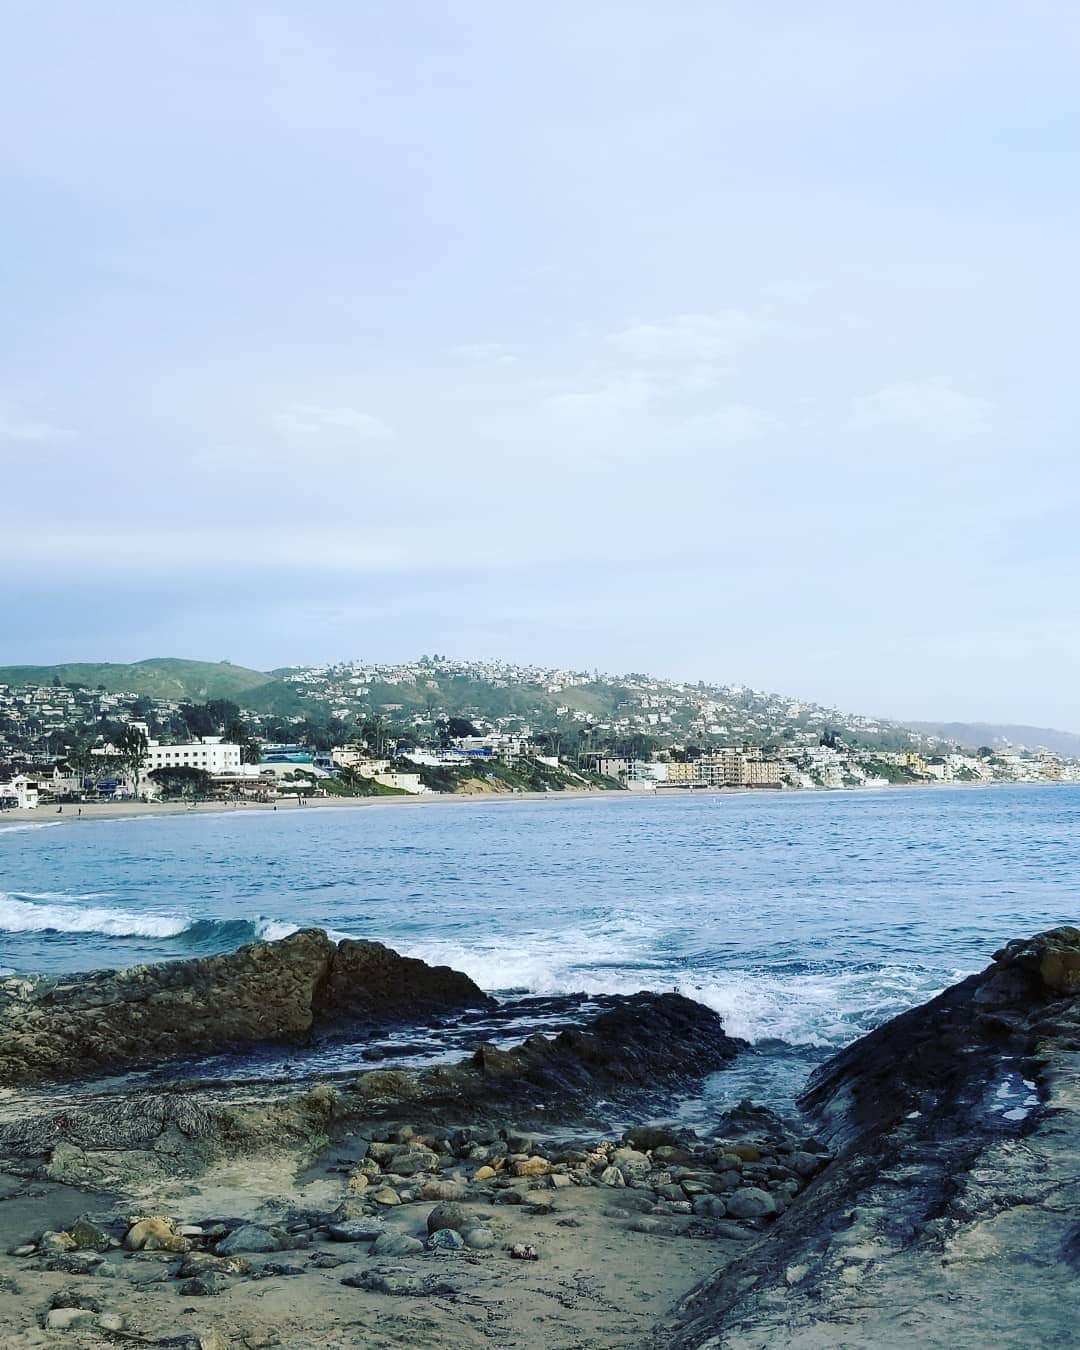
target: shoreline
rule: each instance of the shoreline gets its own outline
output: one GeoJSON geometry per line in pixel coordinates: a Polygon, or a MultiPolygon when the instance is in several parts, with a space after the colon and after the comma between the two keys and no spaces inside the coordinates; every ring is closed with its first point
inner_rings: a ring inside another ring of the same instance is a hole
{"type": "Polygon", "coordinates": [[[758,797],[762,798],[882,796],[895,791],[957,790],[1076,787],[1075,783],[1055,781],[1007,783],[919,783],[891,785],[887,788],[871,788],[755,790],[750,788],[670,789],[647,793],[605,788],[572,788],[561,791],[519,792],[441,793],[395,796],[306,798],[303,807],[293,798],[270,802],[205,802],[196,804],[172,802],[134,802],[65,804],[61,811],[51,805],[0,814],[0,831],[32,825],[63,824],[85,821],[189,816],[228,816],[238,814],[293,812],[310,808],[361,810],[382,808],[481,805],[505,805],[524,802],[579,802],[587,800],[668,801],[709,798],[758,797]]]}

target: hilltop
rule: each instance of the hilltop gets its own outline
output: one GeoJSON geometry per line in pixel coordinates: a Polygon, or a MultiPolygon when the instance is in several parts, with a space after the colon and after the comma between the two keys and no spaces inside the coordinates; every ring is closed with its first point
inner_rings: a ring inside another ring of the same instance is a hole
{"type": "MultiPolygon", "coordinates": [[[[334,724],[340,733],[366,722],[431,735],[439,718],[461,718],[506,731],[546,734],[553,753],[582,752],[619,744],[622,753],[639,753],[646,738],[657,747],[680,742],[743,744],[780,750],[819,735],[868,750],[895,751],[989,746],[993,751],[1033,750],[1080,758],[1080,735],[1045,728],[974,722],[907,722],[865,716],[743,686],[664,679],[638,673],[620,675],[500,662],[424,657],[401,663],[356,662],[261,671],[229,663],[156,658],[133,663],[75,663],[0,667],[0,686],[47,691],[51,687],[103,691],[105,695],[149,699],[175,709],[181,704],[230,699],[251,717],[254,729],[287,739],[294,735],[289,726],[334,724]]],[[[44,719],[43,730],[67,723],[60,708],[44,719]]]]}
{"type": "Polygon", "coordinates": [[[73,663],[45,666],[27,665],[0,667],[0,684],[15,686],[47,686],[56,683],[90,689],[103,689],[110,693],[128,693],[153,698],[185,701],[218,698],[236,698],[270,682],[271,675],[226,662],[214,663],[172,658],[153,658],[131,664],[109,663],[73,663]]]}
{"type": "Polygon", "coordinates": [[[1080,756],[1080,733],[1024,725],[956,722],[911,722],[905,724],[920,734],[972,746],[988,746],[996,751],[1014,747],[1038,750],[1045,750],[1072,757],[1080,756]]]}

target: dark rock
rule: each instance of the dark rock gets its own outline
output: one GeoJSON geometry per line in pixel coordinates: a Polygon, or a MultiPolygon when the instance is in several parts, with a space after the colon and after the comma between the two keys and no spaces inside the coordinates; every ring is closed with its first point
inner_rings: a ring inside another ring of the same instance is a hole
{"type": "Polygon", "coordinates": [[[267,1229],[257,1225],[245,1224],[232,1232],[218,1243],[215,1250],[217,1255],[225,1257],[244,1252],[257,1253],[265,1253],[280,1250],[280,1239],[267,1229]]]}
{"type": "Polygon", "coordinates": [[[100,1252],[105,1252],[109,1250],[112,1244],[111,1235],[103,1227],[93,1222],[88,1216],[83,1215],[71,1226],[70,1233],[78,1249],[94,1250],[100,1252]]]}
{"type": "Polygon", "coordinates": [[[465,1247],[465,1240],[461,1233],[452,1228],[440,1228],[431,1232],[427,1242],[428,1248],[432,1250],[459,1250],[465,1247]]]}
{"type": "Polygon", "coordinates": [[[314,998],[314,1012],[317,1023],[408,1018],[468,1008],[495,1007],[495,1001],[485,994],[465,975],[446,966],[432,967],[417,959],[403,957],[380,943],[347,939],[338,944],[326,976],[314,998]]]}
{"type": "Polygon", "coordinates": [[[322,930],[311,928],[275,942],[251,944],[229,954],[85,974],[34,985],[0,1003],[0,1084],[26,1084],[46,1079],[68,1079],[128,1066],[221,1052],[265,1043],[302,1042],[319,1029],[383,1022],[423,1013],[493,1005],[466,975],[401,956],[378,943],[344,941],[336,947],[322,930]]]}
{"type": "Polygon", "coordinates": [[[450,1229],[461,1233],[472,1227],[477,1226],[477,1218],[457,1202],[443,1202],[433,1208],[429,1213],[427,1219],[427,1231],[432,1234],[439,1230],[450,1229]]]}
{"type": "MultiPolygon", "coordinates": [[[[1074,1335],[1070,1258],[1076,1239],[1078,1124],[1076,1054],[1080,1041],[1080,928],[1064,927],[1005,945],[988,968],[885,1024],[829,1059],[814,1075],[800,1105],[816,1120],[818,1138],[784,1149],[776,1124],[758,1121],[751,1140],[774,1139],[773,1155],[806,1183],[784,1218],[760,1238],[734,1263],[710,1278],[675,1310],[675,1326],[661,1344],[680,1350],[734,1342],[783,1348],[809,1337],[832,1343],[952,1346],[969,1343],[1014,1346],[1066,1344],[1074,1335]]],[[[787,1206],[791,1180],[773,1178],[778,1210],[787,1206]]],[[[724,1222],[694,1221],[690,1229],[717,1234],[724,1222]]]]}
{"type": "Polygon", "coordinates": [[[218,1274],[208,1274],[197,1276],[182,1283],[178,1291],[181,1296],[212,1297],[218,1296],[226,1292],[230,1286],[228,1281],[218,1274]]]}

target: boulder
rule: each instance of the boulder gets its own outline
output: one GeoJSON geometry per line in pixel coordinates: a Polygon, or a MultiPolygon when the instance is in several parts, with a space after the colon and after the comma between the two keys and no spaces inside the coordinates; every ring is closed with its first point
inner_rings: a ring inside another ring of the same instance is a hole
{"type": "MultiPolygon", "coordinates": [[[[23,1085],[46,1079],[69,1079],[144,1064],[240,1049],[264,1043],[302,1043],[319,1030],[378,1025],[408,1017],[494,1005],[467,976],[444,967],[431,967],[376,943],[344,941],[336,946],[322,930],[309,928],[277,941],[251,944],[227,954],[71,976],[56,982],[25,982],[0,1003],[0,1085],[23,1085]]],[[[323,1084],[308,1095],[310,1111],[331,1114],[334,1107],[334,1092],[323,1084]]]]}
{"type": "Polygon", "coordinates": [[[454,1202],[443,1202],[433,1208],[427,1216],[427,1231],[431,1234],[441,1229],[452,1229],[461,1233],[476,1225],[477,1221],[461,1204],[454,1202]]]}
{"type": "Polygon", "coordinates": [[[177,1233],[171,1220],[163,1216],[152,1216],[137,1220],[129,1230],[124,1239],[124,1246],[129,1250],[162,1250],[181,1253],[186,1253],[190,1248],[189,1241],[177,1233]]]}
{"type": "Polygon", "coordinates": [[[226,1257],[241,1253],[266,1253],[280,1250],[281,1246],[279,1238],[265,1228],[258,1225],[244,1224],[233,1231],[225,1238],[218,1243],[215,1250],[217,1255],[226,1257]]]}
{"type": "Polygon", "coordinates": [[[768,1192],[755,1187],[744,1187],[735,1191],[727,1202],[726,1211],[731,1217],[741,1219],[750,1219],[773,1215],[777,1208],[775,1200],[768,1192]]]}

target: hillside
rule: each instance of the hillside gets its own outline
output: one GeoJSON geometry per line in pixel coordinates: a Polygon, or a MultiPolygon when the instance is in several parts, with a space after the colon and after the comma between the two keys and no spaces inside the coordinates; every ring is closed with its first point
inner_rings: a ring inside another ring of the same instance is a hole
{"type": "Polygon", "coordinates": [[[214,698],[235,698],[272,681],[267,674],[225,662],[213,663],[170,658],[154,658],[132,664],[101,663],[77,663],[48,666],[18,666],[0,667],[0,684],[48,686],[55,681],[87,688],[104,688],[107,692],[140,694],[148,697],[176,701],[203,701],[214,698]]]}
{"type": "Polygon", "coordinates": [[[1071,757],[1080,756],[1080,734],[1052,729],[1013,724],[950,722],[909,722],[904,724],[920,734],[971,746],[987,746],[995,750],[1003,750],[1009,747],[1038,750],[1043,749],[1071,757]]]}

